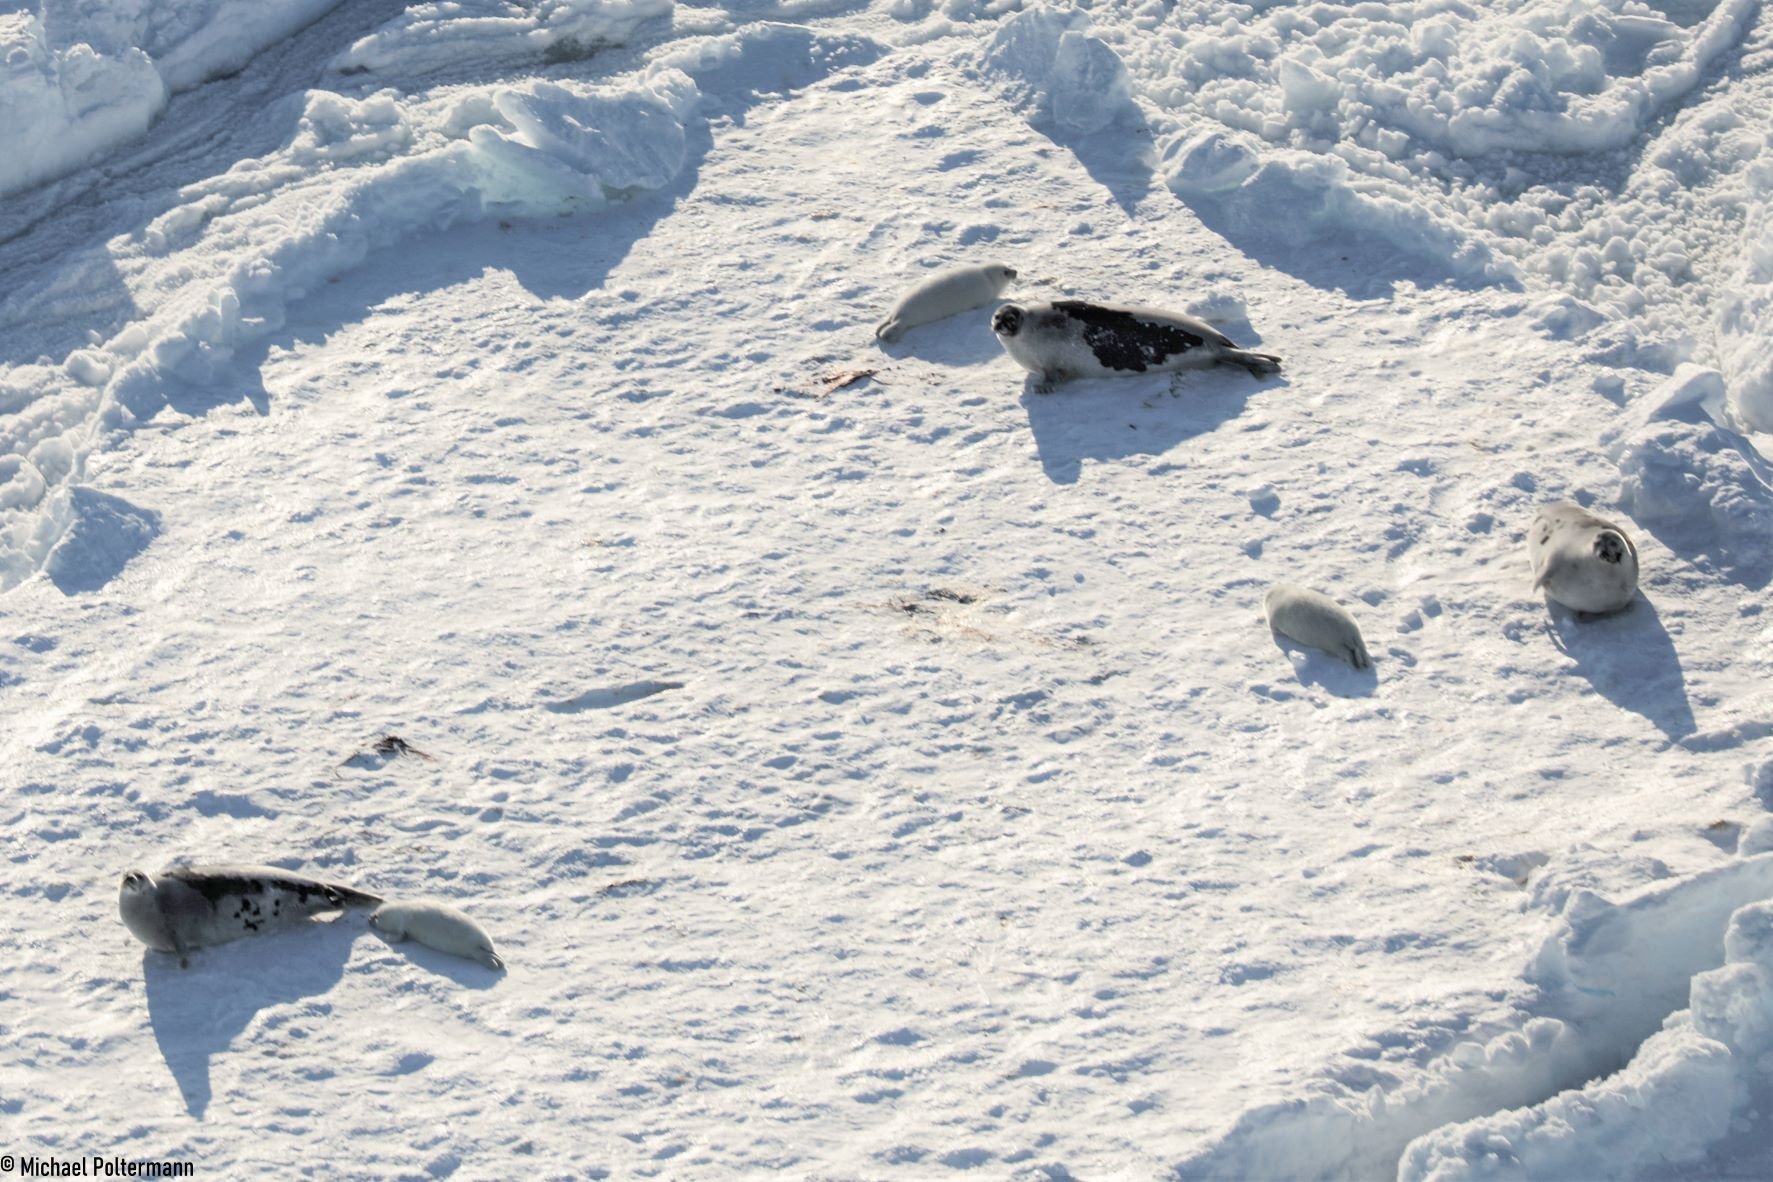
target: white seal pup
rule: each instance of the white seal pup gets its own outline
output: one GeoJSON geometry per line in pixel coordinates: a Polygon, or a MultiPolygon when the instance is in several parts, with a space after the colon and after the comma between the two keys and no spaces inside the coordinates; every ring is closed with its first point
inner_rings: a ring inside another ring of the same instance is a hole
{"type": "Polygon", "coordinates": [[[1064,300],[1048,303],[1008,304],[995,311],[991,326],[1007,354],[1038,378],[1036,389],[1044,393],[1067,379],[1126,375],[1151,371],[1173,371],[1219,364],[1239,365],[1258,377],[1276,373],[1280,368],[1280,357],[1240,349],[1225,335],[1194,317],[1150,308],[1064,300]]]}
{"type": "Polygon", "coordinates": [[[996,299],[1017,275],[1015,270],[1002,264],[991,263],[950,268],[927,278],[904,295],[875,330],[876,337],[887,342],[896,341],[909,328],[939,320],[982,305],[996,299]]]}
{"type": "Polygon", "coordinates": [[[1543,507],[1529,529],[1527,542],[1529,562],[1534,576],[1534,589],[1578,612],[1598,614],[1616,611],[1630,604],[1638,584],[1638,556],[1630,537],[1618,526],[1570,502],[1558,502],[1543,507]]]}
{"type": "Polygon", "coordinates": [[[383,904],[369,918],[369,924],[393,943],[409,938],[438,951],[476,961],[494,970],[504,970],[504,963],[494,949],[491,939],[477,923],[461,911],[442,902],[424,901],[391,901],[383,904]]]}
{"type": "Polygon", "coordinates": [[[188,951],[241,938],[300,926],[319,913],[380,904],[379,896],[272,867],[247,865],[173,866],[155,875],[133,870],[123,876],[119,898],[120,917],[131,933],[148,947],[177,955],[181,966],[188,966],[188,951]]]}
{"type": "Polygon", "coordinates": [[[1357,670],[1369,668],[1371,661],[1358,625],[1346,609],[1325,595],[1292,584],[1280,583],[1271,588],[1265,597],[1264,608],[1271,629],[1276,633],[1347,661],[1357,670]]]}

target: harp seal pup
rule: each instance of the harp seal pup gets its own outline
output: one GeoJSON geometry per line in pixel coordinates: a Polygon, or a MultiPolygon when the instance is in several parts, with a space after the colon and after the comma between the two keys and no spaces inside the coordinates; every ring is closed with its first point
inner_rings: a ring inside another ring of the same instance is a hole
{"type": "Polygon", "coordinates": [[[1549,598],[1579,612],[1593,614],[1611,613],[1628,606],[1636,592],[1639,572],[1636,548],[1623,528],[1570,502],[1558,502],[1543,507],[1528,530],[1527,547],[1536,591],[1543,591],[1549,598]]]}
{"type": "Polygon", "coordinates": [[[1274,632],[1347,661],[1357,670],[1370,668],[1371,661],[1358,625],[1346,609],[1326,595],[1288,583],[1280,583],[1271,588],[1265,596],[1264,607],[1269,624],[1274,632]]]}
{"type": "Polygon", "coordinates": [[[458,909],[437,901],[387,901],[369,917],[369,924],[392,942],[399,942],[409,938],[438,951],[476,961],[494,970],[503,971],[504,963],[494,949],[491,939],[477,923],[458,909]]]}
{"type": "Polygon", "coordinates": [[[995,300],[1018,274],[1014,269],[997,262],[946,269],[925,279],[904,295],[875,330],[876,338],[890,343],[898,340],[907,329],[951,316],[995,300]]]}
{"type": "Polygon", "coordinates": [[[1074,378],[1118,376],[1155,371],[1174,371],[1218,364],[1239,365],[1260,378],[1280,371],[1280,357],[1241,349],[1224,334],[1192,316],[1145,307],[1062,300],[1049,303],[1008,304],[995,311],[991,326],[1005,352],[1037,378],[1036,391],[1047,392],[1060,382],[1074,378]]]}
{"type": "Polygon", "coordinates": [[[188,951],[245,937],[299,927],[319,913],[379,905],[379,896],[274,867],[249,865],[171,866],[156,875],[134,869],[123,876],[119,898],[120,915],[127,929],[146,946],[176,955],[182,968],[188,966],[188,951]]]}

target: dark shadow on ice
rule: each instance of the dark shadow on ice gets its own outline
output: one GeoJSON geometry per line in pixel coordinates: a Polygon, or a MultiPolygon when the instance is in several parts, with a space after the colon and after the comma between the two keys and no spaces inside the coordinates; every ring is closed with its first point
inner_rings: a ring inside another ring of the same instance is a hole
{"type": "Polygon", "coordinates": [[[72,488],[69,507],[72,519],[61,539],[50,552],[43,568],[48,578],[66,596],[99,590],[122,571],[128,562],[145,549],[160,532],[160,515],[155,511],[138,507],[120,498],[85,487],[72,488]]]}
{"type": "Polygon", "coordinates": [[[748,108],[768,98],[784,97],[841,69],[868,65],[884,54],[884,46],[866,37],[815,31],[799,24],[762,23],[748,27],[738,35],[742,40],[742,50],[723,61],[703,67],[685,67],[704,96],[702,109],[707,116],[724,116],[743,127],[748,108]]]}
{"type": "Polygon", "coordinates": [[[490,989],[498,983],[504,974],[479,962],[437,951],[410,939],[397,942],[382,937],[384,943],[416,966],[432,974],[446,978],[466,988],[478,990],[490,989]]]}
{"type": "Polygon", "coordinates": [[[1105,188],[1124,212],[1133,216],[1139,203],[1156,187],[1151,129],[1136,104],[1129,101],[1108,132],[1085,135],[1067,132],[1049,125],[1037,124],[1035,128],[1072,153],[1090,177],[1105,188]],[[1129,141],[1140,144],[1140,150],[1128,152],[1129,141]]]}
{"type": "MultiPolygon", "coordinates": [[[[1007,358],[990,327],[991,318],[998,306],[1007,301],[1007,297],[944,319],[905,330],[896,342],[888,342],[876,339],[876,344],[882,353],[895,360],[911,357],[942,366],[976,366],[1007,358]]],[[[1025,372],[1011,364],[1006,367],[1006,380],[1013,380],[1010,375],[1025,372]]],[[[919,276],[911,275],[905,280],[904,286],[907,291],[918,281],[919,276]]],[[[889,309],[883,308],[880,313],[883,319],[889,309]]]]}
{"type": "Polygon", "coordinates": [[[1331,209],[1339,195],[1300,181],[1284,168],[1266,164],[1241,185],[1223,194],[1193,191],[1177,194],[1205,225],[1254,261],[1291,275],[1324,291],[1339,291],[1354,299],[1389,299],[1400,281],[1407,280],[1420,288],[1448,284],[1466,290],[1519,287],[1515,281],[1484,274],[1471,263],[1459,268],[1439,254],[1439,246],[1413,252],[1396,246],[1397,231],[1352,209],[1331,209]]]}
{"type": "Polygon", "coordinates": [[[197,410],[247,399],[262,413],[270,404],[261,368],[273,350],[322,341],[346,325],[360,321],[377,306],[400,296],[438,290],[473,279],[489,270],[505,270],[538,299],[574,300],[602,287],[628,254],[697,187],[701,165],[714,144],[709,121],[723,116],[741,125],[748,106],[816,82],[834,69],[873,62],[884,50],[868,38],[818,34],[797,26],[769,25],[746,31],[744,51],[704,69],[689,69],[703,97],[686,125],[686,163],[668,184],[587,212],[558,218],[487,219],[446,229],[407,235],[394,247],[372,253],[357,268],[289,306],[285,328],[240,347],[231,365],[218,366],[214,390],[183,386],[181,409],[197,410]],[[399,257],[399,266],[377,265],[392,254],[399,257]]]}
{"type": "Polygon", "coordinates": [[[1677,556],[1701,569],[1711,569],[1753,591],[1762,591],[1773,579],[1773,466],[1752,440],[1729,425],[1721,406],[1709,405],[1703,396],[1683,402],[1679,391],[1673,400],[1652,411],[1646,425],[1627,437],[1619,458],[1627,486],[1635,488],[1638,522],[1677,556]]]}
{"type": "Polygon", "coordinates": [[[1671,740],[1679,740],[1695,731],[1695,720],[1688,697],[1678,653],[1653,604],[1640,592],[1626,609],[1606,616],[1582,617],[1559,604],[1547,602],[1555,644],[1577,663],[1577,672],[1587,679],[1596,691],[1617,706],[1647,718],[1671,740]]]}
{"type": "Polygon", "coordinates": [[[174,955],[150,950],[144,953],[142,964],[149,1018],[158,1047],[192,1116],[202,1119],[211,1101],[210,1064],[214,1057],[228,1050],[261,1010],[325,994],[342,978],[354,937],[364,929],[362,917],[348,915],[330,922],[316,922],[296,931],[249,938],[190,953],[190,968],[180,968],[174,955]]]}
{"type": "Polygon", "coordinates": [[[1376,692],[1378,678],[1376,669],[1371,665],[1364,669],[1356,669],[1342,659],[1271,632],[1275,644],[1287,657],[1300,684],[1306,687],[1320,687],[1332,695],[1345,698],[1370,697],[1376,692]]]}
{"type": "Polygon", "coordinates": [[[547,702],[544,708],[555,713],[577,713],[589,710],[608,709],[644,699],[666,691],[682,688],[683,683],[676,681],[646,680],[627,684],[602,687],[587,691],[568,700],[547,702]]]}
{"type": "Polygon", "coordinates": [[[1212,431],[1240,414],[1249,398],[1260,391],[1286,384],[1283,378],[1257,379],[1227,366],[1179,374],[1172,383],[1168,374],[1072,381],[1047,394],[1035,393],[1032,375],[1026,379],[1021,402],[1027,412],[1042,468],[1054,483],[1071,484],[1079,480],[1083,461],[1163,454],[1183,440],[1212,431]]]}

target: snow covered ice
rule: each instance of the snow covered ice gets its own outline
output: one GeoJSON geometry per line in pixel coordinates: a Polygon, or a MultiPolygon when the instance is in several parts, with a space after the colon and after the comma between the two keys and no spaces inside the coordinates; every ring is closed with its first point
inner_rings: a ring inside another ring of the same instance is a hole
{"type": "Polygon", "coordinates": [[[8,860],[0,1103],[7,1154],[193,1161],[201,1173],[387,1176],[1453,1178],[1765,1176],[1773,1159],[1773,616],[1773,17],[1751,0],[1365,4],[790,0],[780,2],[47,0],[0,11],[0,815],[8,860]],[[1261,380],[1234,368],[1075,382],[1043,396],[992,338],[989,305],[876,342],[872,328],[921,276],[988,261],[1017,270],[1004,298],[1153,305],[1199,316],[1287,367],[1261,380]],[[132,940],[116,913],[120,874],[179,861],[266,863],[472,914],[508,971],[371,936],[360,915],[198,951],[187,970],[132,940]],[[1622,524],[1640,549],[1640,595],[1619,614],[1587,621],[1533,595],[1524,532],[1540,506],[1569,499],[1622,524]],[[1317,589],[1358,616],[1371,670],[1272,636],[1261,599],[1280,580],[1317,589]]]}

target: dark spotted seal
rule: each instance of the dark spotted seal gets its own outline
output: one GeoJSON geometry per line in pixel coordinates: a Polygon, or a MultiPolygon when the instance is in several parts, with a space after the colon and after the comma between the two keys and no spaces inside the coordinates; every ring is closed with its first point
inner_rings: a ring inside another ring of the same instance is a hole
{"type": "Polygon", "coordinates": [[[123,876],[119,899],[121,919],[133,935],[149,947],[174,954],[184,966],[192,949],[228,942],[239,938],[301,926],[318,913],[379,905],[380,897],[273,867],[245,865],[175,866],[155,875],[133,870],[123,876]]]}
{"type": "Polygon", "coordinates": [[[1279,372],[1279,357],[1240,349],[1222,333],[1194,317],[1142,307],[1063,300],[1050,303],[1008,304],[996,310],[991,326],[1008,355],[1037,377],[1037,389],[1045,391],[1068,379],[1173,371],[1219,364],[1239,365],[1259,377],[1279,372]]]}

